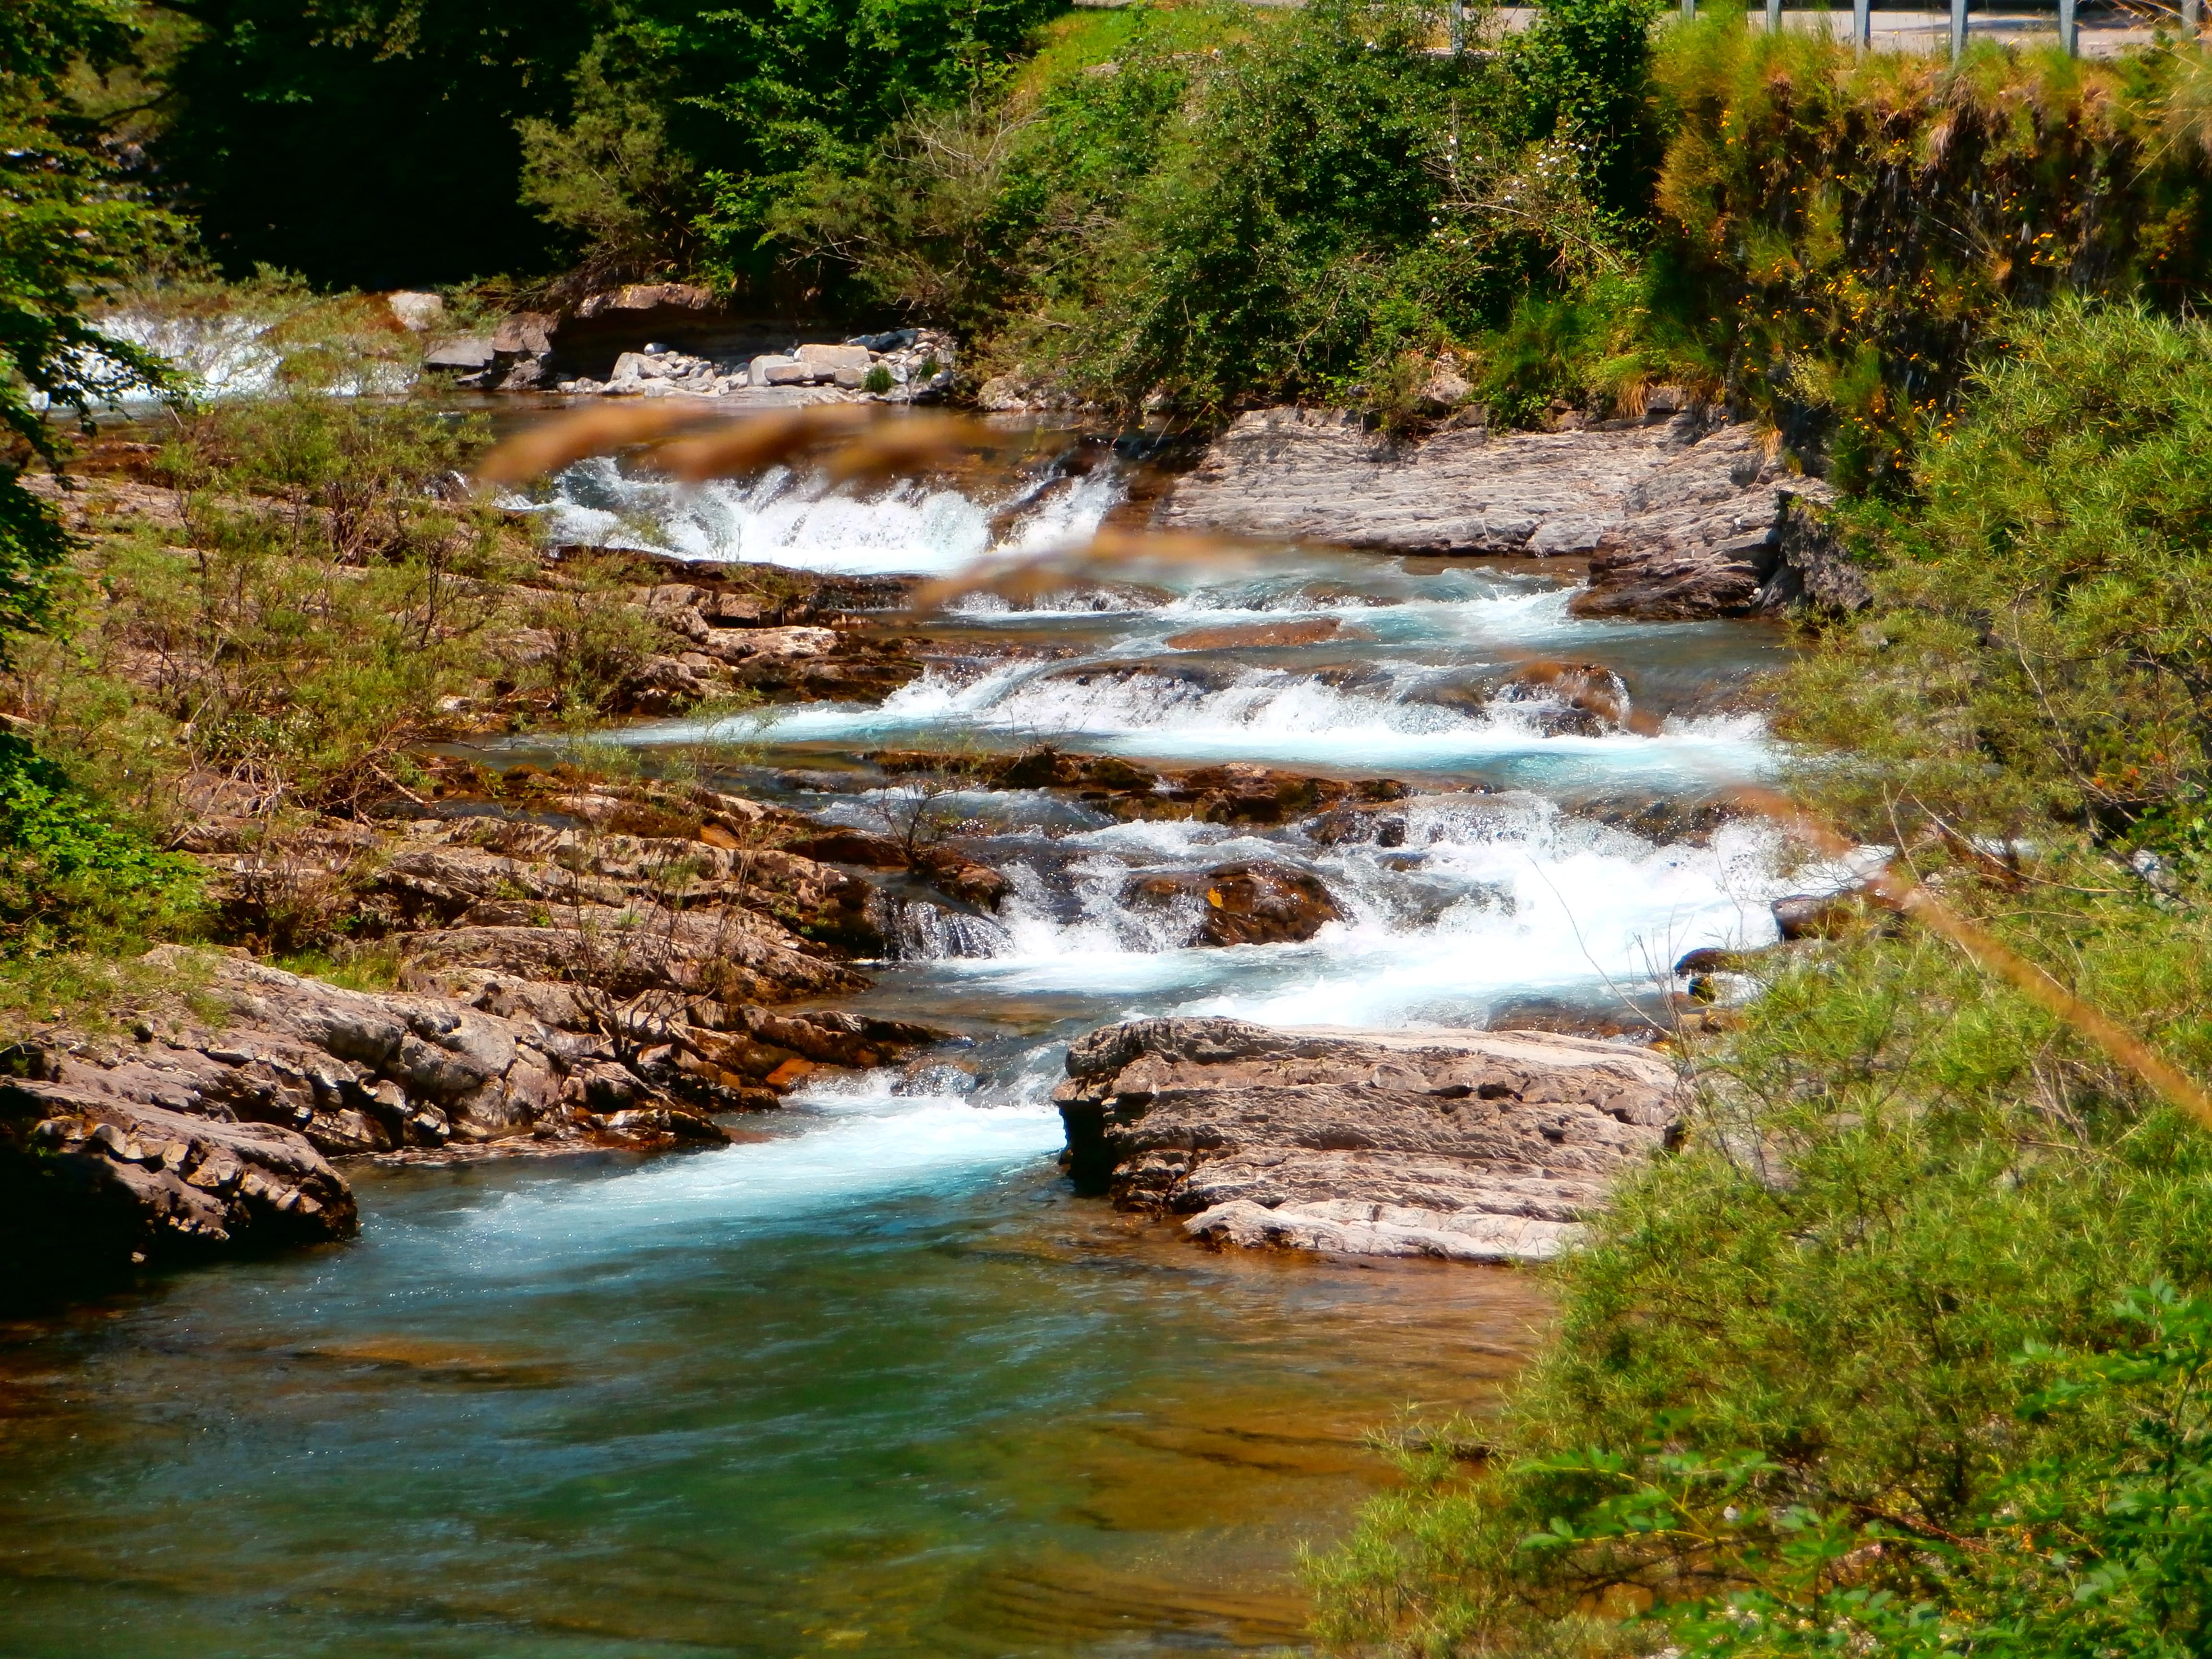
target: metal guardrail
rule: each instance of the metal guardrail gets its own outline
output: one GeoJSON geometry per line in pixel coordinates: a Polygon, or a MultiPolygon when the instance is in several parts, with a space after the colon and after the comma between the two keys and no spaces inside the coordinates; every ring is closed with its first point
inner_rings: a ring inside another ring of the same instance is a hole
{"type": "MultiPolygon", "coordinates": [[[[2081,55],[2081,34],[2077,0],[2056,0],[2057,31],[2061,45],[2069,56],[2081,55]]],[[[1963,52],[1970,30],[1968,0],[1948,0],[1949,53],[1954,61],[1963,52]]],[[[1851,40],[1863,51],[1873,45],[1873,15],[1870,0],[1851,0],[1851,40]]],[[[2203,0],[2178,0],[2179,18],[2184,35],[2195,39],[2202,30],[2203,0]]],[[[1765,24],[1770,32],[1780,30],[1783,20],[1783,0],[1765,0],[1765,24]]],[[[1695,15],[1698,0],[1680,0],[1684,16],[1695,15]]]]}

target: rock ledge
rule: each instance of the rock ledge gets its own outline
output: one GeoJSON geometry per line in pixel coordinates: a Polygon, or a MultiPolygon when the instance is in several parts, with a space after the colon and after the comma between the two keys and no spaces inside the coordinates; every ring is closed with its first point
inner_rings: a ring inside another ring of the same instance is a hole
{"type": "Polygon", "coordinates": [[[1582,1218],[1604,1204],[1614,1178],[1665,1145],[1681,1113],[1678,1077],[1663,1056],[1618,1043],[1540,1032],[1278,1030],[1224,1018],[1133,1020],[1090,1034],[1070,1048],[1067,1081],[1054,1094],[1068,1133],[1068,1167],[1080,1188],[1108,1193],[1120,1207],[1187,1216],[1186,1233],[1211,1242],[1370,1255],[1421,1255],[1472,1261],[1534,1261],[1552,1258],[1580,1239],[1582,1218]]]}

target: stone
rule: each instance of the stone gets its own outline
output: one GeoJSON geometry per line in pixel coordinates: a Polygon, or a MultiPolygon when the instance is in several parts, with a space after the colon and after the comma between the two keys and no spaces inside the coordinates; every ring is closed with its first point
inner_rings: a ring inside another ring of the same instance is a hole
{"type": "Polygon", "coordinates": [[[1022,377],[1012,374],[1000,374],[986,379],[977,390],[975,401],[978,408],[987,413],[1024,412],[1036,406],[1036,389],[1022,377]]]}
{"type": "Polygon", "coordinates": [[[1598,736],[1629,728],[1634,718],[1626,684],[1616,672],[1599,664],[1570,664],[1547,660],[1525,665],[1509,676],[1497,691],[1497,702],[1532,710],[1547,735],[1598,736]]]}
{"type": "Polygon", "coordinates": [[[845,344],[805,343],[797,347],[796,358],[816,378],[825,380],[832,378],[840,369],[852,369],[864,377],[871,365],[872,355],[865,346],[845,344]]]}
{"type": "Polygon", "coordinates": [[[517,312],[503,318],[491,336],[494,352],[501,356],[540,357],[550,352],[553,331],[557,327],[558,319],[550,313],[517,312]]]}
{"type": "Polygon", "coordinates": [[[1773,900],[1771,908],[1780,938],[1786,942],[1833,939],[1852,933],[1875,919],[1886,927],[1897,924],[1896,913],[1873,906],[1864,894],[1849,890],[1832,894],[1789,896],[1773,900]]]}
{"type": "Polygon", "coordinates": [[[786,851],[819,861],[856,865],[878,868],[905,869],[908,864],[905,846],[891,837],[853,829],[836,828],[787,843],[786,851]]]}
{"type": "Polygon", "coordinates": [[[1420,413],[1433,417],[1450,412],[1472,396],[1473,387],[1460,372],[1457,362],[1448,356],[1438,357],[1417,394],[1416,404],[1420,413]]]}
{"type": "Polygon", "coordinates": [[[978,863],[954,848],[943,845],[917,847],[908,855],[909,868],[947,896],[983,909],[994,909],[1012,890],[1012,883],[1001,872],[978,863]]]}
{"type": "Polygon", "coordinates": [[[1492,434],[1479,428],[1448,429],[1422,441],[1392,443],[1349,415],[1281,408],[1242,415],[1154,511],[1160,529],[1308,541],[1410,553],[1589,556],[1590,586],[1574,601],[1577,614],[1679,618],[1757,614],[1782,602],[1765,587],[1780,563],[1780,529],[1785,495],[1819,496],[1825,487],[1787,475],[1748,424],[1719,425],[1696,411],[1551,433],[1492,434]]]}
{"type": "Polygon", "coordinates": [[[1342,629],[1340,619],[1326,617],[1277,623],[1220,626],[1190,629],[1169,636],[1164,643],[1173,649],[1198,650],[1307,646],[1340,637],[1342,629]]]}
{"type": "Polygon", "coordinates": [[[812,377],[811,370],[793,358],[778,356],[760,356],[751,359],[747,370],[747,384],[754,387],[801,386],[811,383],[812,377]]]}
{"type": "Polygon", "coordinates": [[[134,1266],[196,1260],[226,1252],[328,1242],[351,1237],[359,1225],[350,1188],[324,1156],[294,1128],[179,1110],[190,1097],[178,1090],[165,1104],[102,1090],[93,1073],[85,1085],[35,1078],[0,1079],[0,1308],[28,1306],[125,1278],[134,1266]]]}
{"type": "Polygon", "coordinates": [[[576,308],[576,315],[587,320],[616,313],[650,311],[663,308],[704,312],[714,309],[716,302],[711,291],[693,284],[667,283],[629,284],[616,289],[603,291],[587,296],[576,308]]]}
{"type": "Polygon", "coordinates": [[[478,373],[493,367],[496,355],[491,336],[486,335],[460,337],[443,341],[426,352],[422,360],[424,368],[466,374],[478,373]]]}
{"type": "Polygon", "coordinates": [[[808,625],[794,625],[781,627],[709,629],[697,637],[700,650],[725,662],[737,664],[756,657],[819,658],[837,651],[841,642],[837,633],[830,628],[808,625]]]}
{"type": "Polygon", "coordinates": [[[1760,597],[1760,610],[1774,611],[1797,606],[1840,616],[1864,609],[1873,604],[1873,590],[1863,570],[1855,562],[1822,511],[1825,494],[1801,488],[1785,496],[1778,539],[1778,567],[1769,577],[1760,597]]]}
{"type": "Polygon", "coordinates": [[[1316,876],[1271,860],[1227,864],[1194,874],[1150,876],[1131,883],[1123,891],[1122,902],[1132,908],[1164,908],[1182,902],[1194,909],[1197,919],[1190,945],[1213,946],[1303,942],[1314,937],[1324,925],[1343,916],[1324,884],[1316,876]]]}
{"type": "Polygon", "coordinates": [[[1187,1235],[1215,1243],[1482,1261],[1545,1260],[1574,1246],[1616,1178],[1663,1148],[1683,1109],[1679,1078],[1663,1057],[1628,1045],[1541,1032],[1279,1030],[1224,1018],[1136,1020],[1093,1032],[1070,1047],[1067,1082],[1054,1092],[1067,1133],[1067,1166],[1080,1189],[1108,1194],[1121,1208],[1184,1217],[1187,1235]]]}
{"type": "Polygon", "coordinates": [[[387,305],[396,320],[410,332],[425,332],[434,329],[444,319],[446,307],[442,297],[431,292],[400,290],[386,295],[387,305]]]}

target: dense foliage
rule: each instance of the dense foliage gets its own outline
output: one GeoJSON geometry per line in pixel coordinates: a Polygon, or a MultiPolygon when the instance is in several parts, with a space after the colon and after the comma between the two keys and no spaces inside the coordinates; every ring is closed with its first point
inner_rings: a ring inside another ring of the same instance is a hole
{"type": "MultiPolygon", "coordinates": [[[[1923,933],[1874,932],[1762,969],[1762,994],[1725,1042],[1685,1040],[1701,1100],[1688,1146],[1629,1192],[1590,1249],[1565,1267],[1559,1342],[1497,1430],[1484,1471],[1417,1458],[1415,1488],[1374,1506],[1354,1544],[1319,1570],[1332,1633],[1442,1653],[1680,1646],[1693,1653],[2176,1654],[2203,1651],[2212,1452],[2206,1433],[2212,1139],[2072,1030],[1923,933]]],[[[2202,492],[2212,483],[2212,453],[2193,437],[2208,409],[2212,331],[2072,303],[2007,321],[2007,350],[1972,381],[1962,416],[1927,452],[1911,496],[1844,512],[1879,598],[1875,613],[1838,626],[1783,688],[1788,729],[1815,747],[1800,783],[1823,808],[1901,858],[2024,955],[2201,1075],[2212,1068],[2212,875],[2193,854],[2204,785],[2200,700],[2184,689],[2212,653],[2202,621],[2202,492]]]]}
{"type": "Polygon", "coordinates": [[[306,7],[264,0],[173,0],[198,28],[168,73],[175,112],[156,147],[167,174],[202,222],[210,250],[234,276],[265,263],[298,270],[325,284],[388,288],[510,273],[540,275],[580,255],[602,276],[690,269],[709,258],[729,281],[759,276],[758,216],[786,174],[877,134],[914,105],[959,98],[981,87],[1050,8],[1047,0],[796,0],[734,9],[687,0],[560,0],[527,6],[476,0],[328,0],[306,7]]]}
{"type": "Polygon", "coordinates": [[[1651,273],[1655,334],[1702,377],[1766,410],[1792,441],[1825,447],[1847,483],[1879,483],[1905,459],[1924,417],[1950,410],[1975,349],[2008,306],[2039,304],[2068,292],[2142,297],[2178,310],[2212,280],[2212,185],[2200,134],[2185,116],[2207,71],[2200,54],[2159,52],[2104,64],[1978,46],[1955,70],[1934,59],[1864,54],[1801,32],[1771,38],[1718,16],[1674,32],[1656,70],[1674,129],[1656,199],[1668,236],[1651,273]]]}
{"type": "Polygon", "coordinates": [[[234,276],[264,264],[301,272],[323,285],[374,288],[453,282],[509,270],[544,270],[560,249],[519,196],[520,118],[559,112],[567,100],[566,75],[590,42],[593,9],[583,0],[531,3],[477,0],[171,0],[196,26],[193,37],[167,71],[171,116],[155,146],[165,179],[198,222],[208,251],[234,276]]]}
{"type": "Polygon", "coordinates": [[[1363,396],[1379,405],[1410,394],[1438,346],[1480,342],[1533,293],[1552,295],[1616,266],[1657,151],[1645,76],[1650,8],[1637,0],[1563,0],[1498,50],[1454,57],[1434,50],[1441,26],[1432,9],[1330,0],[1288,15],[1162,9],[1070,21],[1001,102],[908,123],[858,174],[822,169],[773,222],[782,237],[819,260],[852,269],[868,292],[990,337],[995,360],[1125,406],[1153,396],[1196,413],[1247,398],[1363,396]]]}
{"type": "Polygon", "coordinates": [[[125,391],[164,383],[162,368],[144,355],[100,333],[84,315],[87,301],[170,235],[173,227],[129,193],[63,88],[64,76],[80,62],[112,59],[129,50],[131,33],[124,10],[103,0],[15,0],[0,29],[0,661],[4,661],[9,637],[45,617],[55,568],[65,553],[65,538],[50,508],[21,488],[20,472],[29,459],[56,459],[59,444],[41,405],[88,414],[96,403],[125,391]]]}

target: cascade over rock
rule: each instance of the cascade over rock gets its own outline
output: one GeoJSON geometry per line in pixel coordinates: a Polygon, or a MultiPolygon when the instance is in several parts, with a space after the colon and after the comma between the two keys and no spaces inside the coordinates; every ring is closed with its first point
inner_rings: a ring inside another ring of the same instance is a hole
{"type": "Polygon", "coordinates": [[[1054,1093],[1066,1128],[1069,1167],[1079,1185],[1109,1193],[1121,1207],[1182,1215],[1190,1237],[1245,1246],[1281,1246],[1349,1255],[1422,1255],[1480,1261],[1548,1259],[1573,1244],[1619,1173],[1660,1149],[1681,1112],[1677,1075],[1663,1057],[1623,1044],[1540,1032],[1280,1030],[1234,1019],[1176,1018],[1132,1021],[1091,1033],[1070,1048],[1067,1081],[1054,1093]]]}

